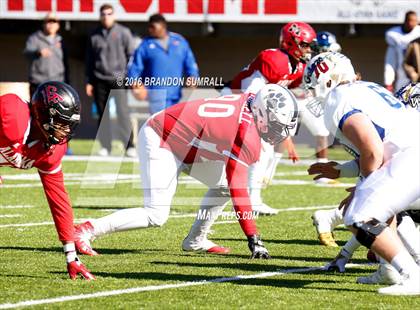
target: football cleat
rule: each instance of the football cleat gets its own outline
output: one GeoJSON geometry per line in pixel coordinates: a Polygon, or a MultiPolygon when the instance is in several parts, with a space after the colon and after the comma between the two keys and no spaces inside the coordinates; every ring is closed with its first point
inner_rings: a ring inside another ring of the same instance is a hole
{"type": "Polygon", "coordinates": [[[188,237],[183,240],[182,247],[183,251],[194,252],[204,252],[212,254],[226,254],[230,253],[230,249],[222,246],[220,246],[207,239],[203,239],[199,241],[195,241],[191,240],[188,237]]]}
{"type": "Polygon", "coordinates": [[[389,264],[380,264],[378,269],[372,274],[368,276],[364,277],[359,277],[356,282],[360,284],[386,284],[390,285],[399,283],[401,281],[401,277],[399,273],[389,264]]]}
{"type": "Polygon", "coordinates": [[[333,211],[329,210],[318,210],[311,216],[312,220],[317,232],[319,241],[322,245],[334,247],[338,247],[338,245],[335,241],[332,231],[335,227],[334,219],[331,216],[333,211]]]}
{"type": "Polygon", "coordinates": [[[334,237],[333,233],[320,233],[319,235],[318,233],[318,238],[321,244],[329,247],[338,247],[338,245],[335,240],[334,237]]]}
{"type": "Polygon", "coordinates": [[[327,264],[324,268],[325,270],[330,271],[339,271],[340,273],[344,273],[346,264],[348,263],[350,259],[349,255],[346,250],[342,249],[333,261],[327,264]]]}
{"type": "Polygon", "coordinates": [[[94,236],[93,232],[94,230],[92,224],[88,221],[86,222],[75,226],[74,238],[75,244],[76,249],[78,253],[91,256],[95,256],[99,255],[96,251],[92,249],[90,241],[94,240],[94,236]]]}
{"type": "Polygon", "coordinates": [[[402,280],[397,284],[387,287],[381,288],[377,291],[381,294],[390,295],[420,295],[420,280],[419,273],[420,275],[420,270],[419,270],[416,275],[412,275],[411,277],[407,275],[404,275],[402,280]]]}
{"type": "Polygon", "coordinates": [[[264,203],[260,203],[262,204],[254,205],[252,206],[252,210],[254,213],[258,213],[260,215],[275,215],[280,211],[277,209],[273,208],[269,206],[264,203]]]}
{"type": "Polygon", "coordinates": [[[314,180],[315,184],[322,185],[337,185],[341,183],[338,180],[326,178],[320,178],[316,180],[314,180]]]}

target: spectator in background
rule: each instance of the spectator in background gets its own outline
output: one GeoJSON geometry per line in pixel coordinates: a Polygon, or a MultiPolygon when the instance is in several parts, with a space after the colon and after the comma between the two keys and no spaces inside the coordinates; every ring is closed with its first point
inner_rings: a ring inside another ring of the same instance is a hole
{"type": "Polygon", "coordinates": [[[58,33],[60,26],[57,16],[53,13],[48,13],[44,19],[42,30],[39,30],[29,36],[26,42],[24,53],[29,60],[29,75],[28,79],[30,84],[30,95],[31,97],[39,85],[47,81],[56,81],[69,83],[69,76],[67,52],[64,46],[62,38],[58,33]]]}
{"type": "Polygon", "coordinates": [[[410,43],[407,49],[404,60],[404,69],[409,79],[414,83],[419,83],[420,81],[420,37],[410,43]]]}
{"type": "Polygon", "coordinates": [[[125,82],[127,64],[135,48],[135,42],[129,29],[119,24],[115,21],[114,10],[111,4],[105,4],[100,7],[100,26],[96,28],[90,36],[88,41],[86,63],[86,93],[89,97],[93,96],[96,104],[99,116],[98,128],[102,121],[102,126],[99,131],[99,139],[102,147],[97,155],[106,156],[111,153],[112,145],[112,135],[110,121],[109,104],[107,104],[110,94],[115,98],[120,138],[126,145],[126,155],[130,157],[136,157],[136,151],[133,143],[131,122],[129,116],[129,110],[127,102],[127,93],[123,91],[125,82]],[[112,89],[118,89],[118,91],[111,93],[112,89]]]}
{"type": "MultiPolygon", "coordinates": [[[[30,84],[30,96],[31,98],[39,85],[48,81],[56,81],[70,83],[69,76],[68,55],[62,37],[58,33],[60,26],[59,20],[55,14],[51,12],[44,17],[42,29],[30,35],[26,42],[24,53],[29,60],[29,73],[28,80],[30,84]]],[[[66,153],[67,155],[71,155],[74,153],[68,145],[66,153]]]]}
{"type": "Polygon", "coordinates": [[[409,43],[415,39],[420,37],[420,26],[419,26],[416,12],[412,11],[408,11],[405,15],[405,19],[403,25],[393,27],[388,30],[385,35],[385,39],[388,45],[385,56],[384,79],[385,88],[393,92],[398,89],[407,84],[409,80],[403,68],[403,62],[405,51],[409,43]]]}
{"type": "MultiPolygon", "coordinates": [[[[198,77],[198,69],[194,55],[186,39],[179,34],[167,31],[167,23],[164,17],[159,14],[150,15],[148,28],[149,36],[145,38],[135,52],[128,68],[128,78],[140,79],[144,82],[148,78],[167,78],[198,77]]],[[[146,85],[150,113],[153,114],[166,108],[178,103],[182,95],[182,85],[178,84],[173,84],[159,85],[157,83],[154,85],[146,85]]],[[[136,88],[142,89],[143,85],[137,84],[134,87],[134,94],[136,97],[136,88]]]]}

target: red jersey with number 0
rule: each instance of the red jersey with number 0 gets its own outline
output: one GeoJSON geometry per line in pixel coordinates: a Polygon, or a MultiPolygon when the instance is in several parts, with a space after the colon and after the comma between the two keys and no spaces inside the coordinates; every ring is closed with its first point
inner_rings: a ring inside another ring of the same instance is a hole
{"type": "Polygon", "coordinates": [[[162,139],[162,146],[170,148],[177,158],[187,164],[209,160],[225,160],[230,157],[247,166],[258,161],[261,146],[258,132],[255,125],[253,115],[249,109],[247,99],[252,101],[253,97],[246,94],[240,95],[230,95],[212,99],[202,99],[190,102],[180,103],[165,110],[150,119],[149,124],[159,135],[162,139]]]}
{"type": "Polygon", "coordinates": [[[287,53],[279,49],[266,49],[261,52],[254,60],[237,75],[233,79],[230,86],[231,90],[239,90],[243,92],[246,92],[253,79],[258,78],[263,79],[265,83],[279,84],[279,85],[290,88],[297,88],[301,83],[305,65],[302,61],[298,63],[295,69],[293,69],[290,63],[289,57],[287,53]]]}

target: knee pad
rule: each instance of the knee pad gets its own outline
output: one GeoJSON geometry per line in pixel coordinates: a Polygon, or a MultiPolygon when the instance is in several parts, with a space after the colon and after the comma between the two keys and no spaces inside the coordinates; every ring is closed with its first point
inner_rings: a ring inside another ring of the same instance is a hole
{"type": "Polygon", "coordinates": [[[386,223],[379,222],[378,220],[374,219],[371,220],[366,222],[358,222],[353,224],[353,227],[357,229],[356,239],[363,245],[368,248],[370,249],[377,236],[381,234],[388,226],[386,223]]]}

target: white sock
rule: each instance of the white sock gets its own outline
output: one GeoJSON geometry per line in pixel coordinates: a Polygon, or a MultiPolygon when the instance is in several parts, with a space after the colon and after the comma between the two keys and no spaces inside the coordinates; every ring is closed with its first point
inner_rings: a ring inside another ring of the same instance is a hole
{"type": "Polygon", "coordinates": [[[402,216],[402,222],[398,225],[397,230],[398,234],[409,253],[410,253],[418,265],[420,262],[420,234],[416,227],[414,221],[408,216],[402,216]]]}
{"type": "Polygon", "coordinates": [[[356,250],[362,245],[357,241],[357,240],[355,236],[352,236],[350,240],[344,245],[343,250],[345,250],[350,256],[348,257],[351,257],[355,251],[356,250]]]}
{"type": "Polygon", "coordinates": [[[149,221],[147,213],[144,208],[128,208],[113,213],[104,217],[98,219],[90,220],[91,223],[94,229],[94,235],[98,237],[105,234],[133,229],[144,228],[149,226],[149,221]]]}
{"type": "Polygon", "coordinates": [[[409,253],[404,249],[402,249],[398,254],[394,256],[390,263],[401,275],[410,275],[410,276],[418,274],[419,268],[409,253]]]}
{"type": "Polygon", "coordinates": [[[249,188],[249,194],[252,206],[262,205],[263,204],[261,196],[261,188],[249,188]]]}

